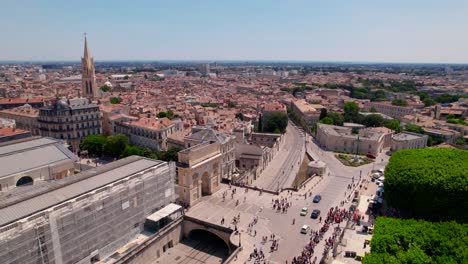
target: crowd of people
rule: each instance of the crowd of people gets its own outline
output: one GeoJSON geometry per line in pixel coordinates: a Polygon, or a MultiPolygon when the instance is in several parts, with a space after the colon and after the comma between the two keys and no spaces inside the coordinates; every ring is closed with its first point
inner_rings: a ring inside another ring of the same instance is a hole
{"type": "Polygon", "coordinates": [[[287,213],[289,207],[290,208],[292,206],[292,202],[287,200],[289,199],[287,197],[285,198],[281,197],[280,199],[272,199],[272,209],[279,213],[287,213]]]}

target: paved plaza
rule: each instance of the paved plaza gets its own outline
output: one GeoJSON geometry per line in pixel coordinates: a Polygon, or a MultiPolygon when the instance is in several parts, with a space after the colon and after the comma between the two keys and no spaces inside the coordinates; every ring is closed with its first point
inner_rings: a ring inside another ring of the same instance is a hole
{"type": "MultiPolygon", "coordinates": [[[[353,176],[356,183],[361,175],[364,180],[372,169],[384,168],[389,158],[384,155],[379,156],[375,164],[370,164],[358,167],[349,167],[345,166],[335,158],[333,152],[323,151],[309,140],[307,147],[308,151],[312,153],[315,159],[320,159],[329,165],[328,174],[323,177],[316,177],[307,183],[305,187],[297,192],[290,192],[284,191],[278,195],[251,190],[243,188],[225,185],[216,193],[210,196],[203,197],[201,202],[190,209],[187,215],[219,225],[224,217],[224,226],[235,229],[232,221],[235,217],[240,216],[240,221],[237,226],[240,232],[240,241],[243,249],[235,263],[249,263],[249,256],[255,248],[263,251],[265,258],[271,263],[281,263],[290,262],[293,257],[300,255],[304,246],[310,241],[310,235],[300,234],[300,228],[304,225],[308,225],[313,230],[318,230],[323,224],[317,219],[311,219],[310,214],[313,209],[321,209],[321,215],[325,220],[327,211],[331,208],[340,205],[340,202],[347,199],[351,191],[347,190],[348,185],[352,183],[353,176]],[[293,205],[284,213],[278,212],[271,207],[274,199],[285,199],[293,205]],[[270,239],[263,245],[262,236],[270,237],[273,233],[279,241],[278,250],[270,252],[271,243],[270,239]],[[318,203],[312,203],[312,197],[319,193],[323,199],[318,203]],[[300,212],[303,207],[308,207],[308,214],[300,217],[300,212]],[[249,231],[249,224],[253,222],[254,218],[258,218],[257,222],[249,231]],[[232,191],[236,190],[232,197],[232,191]],[[225,199],[222,198],[225,192],[225,199]]],[[[314,256],[321,260],[325,242],[321,241],[316,247],[314,256]]],[[[328,238],[335,225],[325,234],[324,238],[328,238]]],[[[341,208],[349,208],[350,203],[346,202],[341,208]]],[[[277,177],[273,173],[272,177],[277,177]]]]}

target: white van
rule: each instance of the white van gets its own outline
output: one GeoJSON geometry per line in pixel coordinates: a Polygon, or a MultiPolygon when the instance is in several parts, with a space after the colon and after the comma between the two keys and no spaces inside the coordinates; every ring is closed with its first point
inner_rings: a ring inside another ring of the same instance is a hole
{"type": "Polygon", "coordinates": [[[307,234],[309,232],[310,228],[309,226],[306,225],[302,226],[300,233],[301,232],[303,234],[307,234]]]}

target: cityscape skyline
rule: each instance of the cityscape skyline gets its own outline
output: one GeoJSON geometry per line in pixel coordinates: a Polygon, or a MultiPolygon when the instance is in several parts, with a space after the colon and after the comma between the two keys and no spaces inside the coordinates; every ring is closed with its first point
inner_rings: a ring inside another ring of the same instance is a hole
{"type": "Polygon", "coordinates": [[[243,61],[318,62],[395,63],[468,63],[468,40],[462,26],[468,24],[468,18],[462,15],[468,11],[468,4],[462,1],[418,1],[407,3],[400,1],[390,3],[362,1],[353,4],[334,1],[323,3],[300,1],[293,5],[280,2],[230,3],[216,4],[210,0],[199,3],[183,3],[176,1],[170,3],[141,1],[138,6],[128,9],[128,3],[104,1],[90,5],[85,1],[80,4],[33,2],[20,6],[16,3],[5,3],[0,21],[11,26],[0,29],[2,35],[7,36],[0,51],[0,61],[78,61],[80,57],[79,48],[84,42],[83,32],[87,32],[97,61],[243,61]]]}

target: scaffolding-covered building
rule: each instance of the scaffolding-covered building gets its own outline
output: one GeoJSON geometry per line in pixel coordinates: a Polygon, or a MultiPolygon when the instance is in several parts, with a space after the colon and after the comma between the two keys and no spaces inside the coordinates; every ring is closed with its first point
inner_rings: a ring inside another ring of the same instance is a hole
{"type": "Polygon", "coordinates": [[[104,259],[137,236],[143,231],[147,217],[175,200],[174,188],[175,164],[133,156],[62,179],[38,186],[34,185],[15,189],[0,195],[0,263],[20,263],[24,264],[35,263],[92,263],[104,259]]]}

